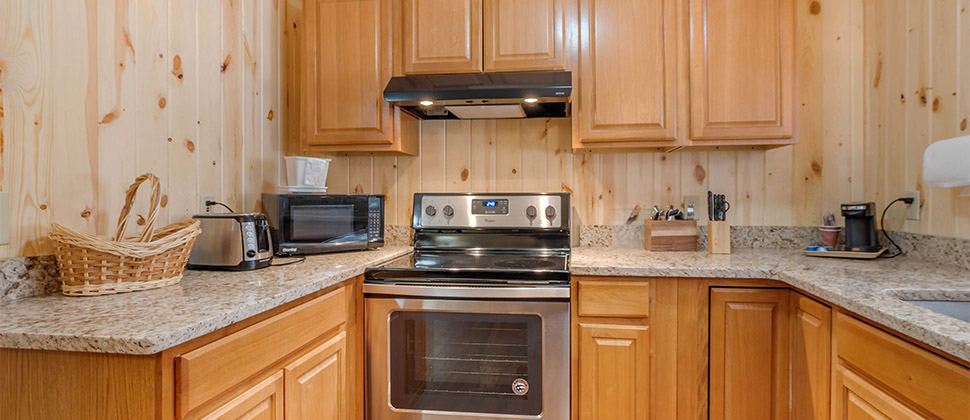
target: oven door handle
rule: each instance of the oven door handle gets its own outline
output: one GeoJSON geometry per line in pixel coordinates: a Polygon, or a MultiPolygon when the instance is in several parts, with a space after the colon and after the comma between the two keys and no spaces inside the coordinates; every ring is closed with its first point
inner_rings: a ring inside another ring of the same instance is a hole
{"type": "Polygon", "coordinates": [[[404,296],[432,298],[497,299],[570,299],[570,286],[476,286],[472,287],[459,285],[436,285],[418,284],[412,285],[363,283],[363,293],[369,295],[404,296]]]}

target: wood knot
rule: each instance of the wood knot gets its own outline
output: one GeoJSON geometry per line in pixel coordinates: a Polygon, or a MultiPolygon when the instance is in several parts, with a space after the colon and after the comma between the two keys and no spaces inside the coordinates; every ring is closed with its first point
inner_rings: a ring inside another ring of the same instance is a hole
{"type": "Polygon", "coordinates": [[[814,160],[811,164],[811,169],[813,173],[817,175],[821,175],[822,171],[822,166],[819,162],[815,161],[814,160]]]}
{"type": "Polygon", "coordinates": [[[165,208],[167,207],[168,201],[169,199],[167,193],[160,198],[160,204],[161,208],[165,208]]]}
{"type": "Polygon", "coordinates": [[[45,210],[49,207],[45,204],[42,204],[39,206],[40,210],[45,210]]]}
{"type": "Polygon", "coordinates": [[[517,170],[513,168],[511,172],[513,173],[511,174],[517,174],[517,170]]]}
{"type": "Polygon", "coordinates": [[[160,109],[164,109],[166,107],[167,103],[167,102],[166,98],[162,97],[158,99],[158,105],[160,109]]]}
{"type": "Polygon", "coordinates": [[[354,189],[354,194],[363,194],[364,191],[363,188],[361,184],[357,184],[354,189]]]}
{"type": "Polygon", "coordinates": [[[136,223],[138,226],[142,226],[145,225],[146,221],[143,216],[139,215],[137,217],[136,223]]]}
{"type": "Polygon", "coordinates": [[[696,165],[695,167],[694,174],[695,178],[698,183],[702,183],[705,180],[706,176],[706,172],[704,168],[700,165],[696,165]]]}
{"type": "Polygon", "coordinates": [[[195,151],[195,147],[194,143],[191,140],[187,139],[185,141],[185,146],[187,150],[191,153],[195,151]]]}
{"type": "Polygon", "coordinates": [[[926,106],[927,104],[927,99],[925,95],[921,95],[920,98],[920,105],[922,106],[926,106]]]}
{"type": "Polygon", "coordinates": [[[179,55],[175,55],[173,59],[173,68],[172,73],[177,79],[182,80],[184,75],[181,67],[182,63],[179,55]]]}
{"type": "Polygon", "coordinates": [[[107,124],[113,121],[117,118],[117,115],[113,112],[109,112],[109,113],[105,115],[101,121],[101,124],[107,124]]]}
{"type": "Polygon", "coordinates": [[[468,179],[469,173],[468,169],[466,168],[465,168],[461,170],[460,177],[461,181],[465,181],[468,179]]]}
{"type": "Polygon", "coordinates": [[[817,1],[813,1],[810,5],[809,10],[812,15],[819,15],[821,11],[821,4],[817,1]]]}
{"type": "Polygon", "coordinates": [[[227,69],[229,65],[231,62],[231,54],[227,55],[223,62],[221,66],[221,72],[224,73],[227,69]]]}
{"type": "Polygon", "coordinates": [[[963,119],[960,125],[961,132],[967,130],[968,122],[967,118],[963,119]]]}
{"type": "Polygon", "coordinates": [[[267,116],[267,120],[272,121],[274,116],[273,111],[274,110],[270,109],[267,116]]]}
{"type": "Polygon", "coordinates": [[[939,110],[940,106],[940,101],[939,97],[935,97],[933,102],[932,105],[932,110],[933,112],[937,112],[939,110]]]}
{"type": "Polygon", "coordinates": [[[666,161],[667,157],[664,155],[665,156],[661,156],[660,160],[662,161],[666,161]]]}
{"type": "Polygon", "coordinates": [[[90,209],[85,209],[85,210],[81,212],[80,216],[85,219],[86,219],[91,216],[92,213],[90,209]]]}
{"type": "Polygon", "coordinates": [[[904,94],[900,94],[900,101],[903,105],[904,104],[906,103],[906,99],[904,94]]]}

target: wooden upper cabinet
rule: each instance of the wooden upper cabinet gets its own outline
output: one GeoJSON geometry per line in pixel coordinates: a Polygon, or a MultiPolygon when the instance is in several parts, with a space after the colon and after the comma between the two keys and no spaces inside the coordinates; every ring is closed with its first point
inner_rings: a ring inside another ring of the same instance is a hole
{"type": "Polygon", "coordinates": [[[482,72],[482,0],[403,0],[402,10],[403,50],[403,70],[405,74],[478,73],[482,72]]]}
{"type": "Polygon", "coordinates": [[[383,100],[383,90],[391,76],[391,0],[304,0],[304,15],[305,19],[301,124],[302,136],[301,149],[305,152],[395,152],[417,154],[418,122],[412,117],[391,106],[383,100]]]}
{"type": "Polygon", "coordinates": [[[746,289],[712,288],[710,294],[710,420],[756,420],[789,419],[789,412],[790,310],[789,289],[746,289]]]}
{"type": "Polygon", "coordinates": [[[677,0],[580,0],[578,77],[574,77],[573,104],[573,146],[577,148],[598,147],[636,147],[644,142],[671,142],[676,139],[678,75],[678,36],[683,27],[678,19],[677,0]]]}
{"type": "Polygon", "coordinates": [[[563,44],[564,40],[564,0],[484,0],[484,71],[489,72],[532,71],[541,70],[564,70],[563,44]]]}
{"type": "Polygon", "coordinates": [[[690,46],[691,68],[690,86],[691,108],[691,139],[790,139],[794,136],[795,22],[794,0],[690,0],[690,19],[693,32],[690,46]]]}

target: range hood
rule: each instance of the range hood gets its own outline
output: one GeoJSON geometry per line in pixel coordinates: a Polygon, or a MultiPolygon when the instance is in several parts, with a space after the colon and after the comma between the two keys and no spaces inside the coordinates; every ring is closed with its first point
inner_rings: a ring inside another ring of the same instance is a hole
{"type": "Polygon", "coordinates": [[[453,74],[392,77],[384,91],[384,100],[421,119],[486,119],[509,118],[550,118],[567,116],[567,102],[572,90],[570,72],[515,72],[513,73],[453,74]]]}

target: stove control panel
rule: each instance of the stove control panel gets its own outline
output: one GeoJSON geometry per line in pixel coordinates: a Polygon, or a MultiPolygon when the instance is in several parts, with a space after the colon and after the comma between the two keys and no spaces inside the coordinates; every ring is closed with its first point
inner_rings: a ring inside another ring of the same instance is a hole
{"type": "Polygon", "coordinates": [[[508,194],[486,194],[415,194],[413,227],[434,229],[493,228],[499,229],[518,228],[526,229],[533,228],[547,229],[551,228],[568,229],[569,193],[530,194],[526,193],[508,194]]]}

